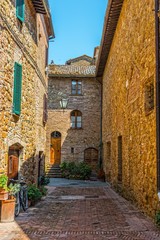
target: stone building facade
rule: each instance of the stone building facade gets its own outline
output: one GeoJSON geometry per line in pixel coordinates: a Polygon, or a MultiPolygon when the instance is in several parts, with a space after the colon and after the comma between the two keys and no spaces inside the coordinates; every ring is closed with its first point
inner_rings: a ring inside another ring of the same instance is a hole
{"type": "Polygon", "coordinates": [[[74,59],[72,59],[67,61],[65,65],[50,65],[49,68],[48,102],[48,111],[47,134],[46,163],[46,165],[50,164],[54,165],[59,164],[65,161],[69,162],[73,161],[78,162],[86,160],[95,168],[97,167],[98,161],[100,138],[100,117],[101,119],[100,111],[101,85],[95,77],[95,66],[92,58],[85,55],[74,59]],[[60,102],[62,98],[68,100],[67,108],[61,109],[60,102]]]}
{"type": "Polygon", "coordinates": [[[15,0],[2,0],[0,3],[0,64],[0,172],[6,172],[10,178],[13,177],[17,178],[22,176],[29,182],[37,182],[38,175],[42,174],[44,170],[44,162],[46,135],[46,111],[47,87],[48,83],[46,70],[47,64],[47,54],[49,37],[54,37],[53,28],[47,0],[43,1],[15,0]]]}
{"type": "Polygon", "coordinates": [[[159,169],[157,168],[156,137],[156,48],[155,40],[156,35],[155,22],[155,1],[146,0],[145,5],[143,0],[136,1],[130,0],[110,0],[108,4],[105,20],[104,27],[96,73],[97,76],[102,78],[103,87],[102,122],[103,158],[103,166],[107,179],[115,186],[122,191],[123,195],[137,202],[140,208],[150,215],[154,216],[158,206],[158,181],[159,169]]]}

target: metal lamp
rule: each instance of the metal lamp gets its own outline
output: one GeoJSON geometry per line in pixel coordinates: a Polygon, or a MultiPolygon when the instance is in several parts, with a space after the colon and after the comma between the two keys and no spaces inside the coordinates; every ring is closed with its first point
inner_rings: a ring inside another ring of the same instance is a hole
{"type": "Polygon", "coordinates": [[[60,100],[60,105],[61,109],[66,109],[67,108],[68,100],[69,99],[63,98],[60,100]]]}

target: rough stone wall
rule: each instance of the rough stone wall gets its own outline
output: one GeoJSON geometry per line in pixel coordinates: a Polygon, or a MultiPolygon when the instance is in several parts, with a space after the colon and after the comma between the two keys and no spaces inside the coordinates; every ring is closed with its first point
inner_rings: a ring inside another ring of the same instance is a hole
{"type": "Polygon", "coordinates": [[[47,83],[48,79],[47,75],[47,71],[46,67],[48,66],[48,56],[47,52],[48,46],[48,35],[45,23],[44,16],[41,14],[37,14],[37,46],[38,44],[37,53],[37,63],[40,70],[47,83]]]}
{"type": "Polygon", "coordinates": [[[154,96],[155,94],[155,38],[154,1],[146,0],[144,4],[143,0],[125,0],[122,9],[116,32],[112,44],[103,77],[103,136],[104,168],[107,177],[110,176],[111,181],[114,185],[118,185],[118,136],[122,136],[122,189],[123,194],[138,202],[139,207],[153,216],[157,207],[156,150],[156,122],[155,117],[156,107],[149,112],[145,112],[145,85],[151,81],[154,85],[154,96]],[[111,153],[110,160],[108,159],[107,144],[110,140],[111,144],[111,153]]]}
{"type": "MultiPolygon", "coordinates": [[[[43,87],[43,92],[45,92],[44,80],[40,70],[37,66],[37,37],[36,14],[33,6],[30,1],[25,1],[25,22],[21,24],[15,14],[15,0],[2,0],[0,3],[0,26],[1,27],[0,44],[1,57],[0,64],[0,98],[1,102],[0,117],[0,145],[1,143],[0,152],[0,170],[7,172],[8,166],[8,151],[9,147],[15,144],[19,147],[20,152],[19,163],[19,169],[21,173],[26,179],[28,181],[35,181],[37,176],[36,164],[37,154],[36,148],[37,148],[36,136],[37,132],[37,125],[36,120],[38,114],[35,110],[39,108],[39,101],[36,99],[37,85],[39,85],[39,89],[43,87]],[[22,64],[22,93],[21,112],[20,117],[15,117],[12,113],[13,87],[14,79],[14,62],[16,61],[22,64]]],[[[45,133],[44,130],[41,134],[45,140],[45,133]]],[[[43,150],[46,143],[43,141],[43,150]]],[[[44,94],[39,91],[39,95],[44,94]]],[[[40,114],[38,118],[41,118],[40,114]]]]}
{"type": "Polygon", "coordinates": [[[71,96],[71,84],[72,78],[64,78],[60,77],[58,78],[49,78],[48,97],[48,111],[47,134],[46,163],[49,163],[50,159],[50,155],[51,133],[55,131],[59,131],[62,135],[61,144],[61,162],[65,161],[84,161],[84,150],[89,147],[99,148],[100,138],[100,97],[101,91],[100,89],[101,85],[97,82],[95,78],[79,78],[82,82],[82,96],[71,96]],[[74,110],[80,110],[82,113],[82,129],[70,129],[70,113],[74,110]],[[68,104],[67,109],[64,110],[60,109],[59,101],[64,94],[68,99],[68,104]],[[71,153],[71,148],[74,148],[74,153],[75,154],[71,153]]]}
{"type": "MultiPolygon", "coordinates": [[[[46,124],[43,123],[43,118],[44,98],[44,93],[47,97],[48,77],[46,69],[47,67],[47,63],[46,59],[48,58],[47,54],[48,44],[48,36],[46,27],[44,19],[44,16],[40,14],[37,14],[37,60],[37,64],[40,70],[45,81],[44,84],[40,81],[38,76],[36,77],[35,82],[36,105],[35,109],[36,115],[36,135],[35,139],[36,149],[36,173],[38,173],[38,168],[39,154],[42,150],[44,156],[45,156],[46,136],[46,124]]],[[[41,162],[41,174],[43,173],[44,175],[43,169],[44,171],[44,162],[45,161],[41,162]]]]}

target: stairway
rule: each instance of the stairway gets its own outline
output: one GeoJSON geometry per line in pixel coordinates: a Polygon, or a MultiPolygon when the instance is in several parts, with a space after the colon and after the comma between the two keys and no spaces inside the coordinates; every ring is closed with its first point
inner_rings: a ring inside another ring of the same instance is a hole
{"type": "Polygon", "coordinates": [[[49,164],[48,166],[47,164],[46,173],[46,177],[53,178],[61,178],[62,176],[61,171],[59,165],[55,165],[49,164]]]}

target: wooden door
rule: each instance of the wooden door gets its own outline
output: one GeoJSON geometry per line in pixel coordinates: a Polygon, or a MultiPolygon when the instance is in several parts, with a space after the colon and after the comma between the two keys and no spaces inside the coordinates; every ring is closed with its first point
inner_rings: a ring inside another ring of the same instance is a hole
{"type": "Polygon", "coordinates": [[[61,138],[51,138],[51,142],[50,157],[50,163],[53,164],[58,165],[60,164],[61,156],[61,138]]]}
{"type": "Polygon", "coordinates": [[[97,150],[94,148],[89,148],[85,150],[84,153],[84,160],[87,164],[91,166],[92,170],[96,170],[97,169],[98,159],[98,150],[97,150]]]}
{"type": "Polygon", "coordinates": [[[19,150],[9,150],[8,163],[8,178],[11,179],[11,178],[18,179],[18,173],[19,157],[19,150]]]}

